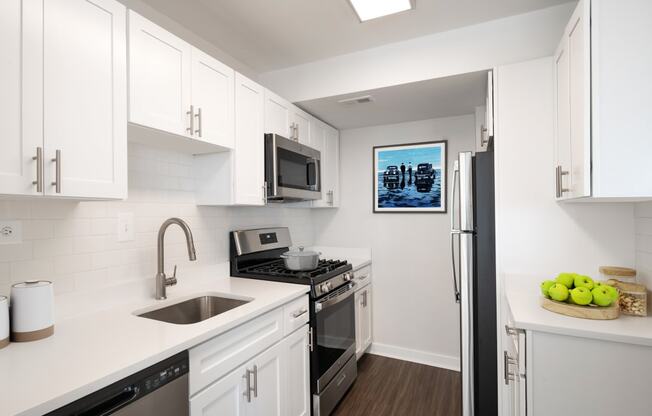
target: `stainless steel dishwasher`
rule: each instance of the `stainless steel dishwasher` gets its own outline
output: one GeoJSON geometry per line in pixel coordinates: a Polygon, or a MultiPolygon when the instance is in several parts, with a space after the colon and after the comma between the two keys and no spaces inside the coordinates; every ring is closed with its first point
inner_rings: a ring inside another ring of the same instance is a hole
{"type": "Polygon", "coordinates": [[[48,416],[184,416],[189,415],[188,359],[188,352],[185,351],[149,367],[124,379],[110,385],[48,414],[48,416]]]}

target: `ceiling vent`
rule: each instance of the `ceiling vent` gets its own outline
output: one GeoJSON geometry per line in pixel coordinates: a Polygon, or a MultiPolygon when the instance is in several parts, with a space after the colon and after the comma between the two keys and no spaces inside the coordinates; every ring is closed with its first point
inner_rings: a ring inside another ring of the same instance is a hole
{"type": "Polygon", "coordinates": [[[360,96],[356,97],[343,99],[338,101],[338,103],[343,104],[349,105],[356,104],[364,104],[369,103],[373,101],[373,99],[371,95],[363,95],[365,96],[360,96]]]}

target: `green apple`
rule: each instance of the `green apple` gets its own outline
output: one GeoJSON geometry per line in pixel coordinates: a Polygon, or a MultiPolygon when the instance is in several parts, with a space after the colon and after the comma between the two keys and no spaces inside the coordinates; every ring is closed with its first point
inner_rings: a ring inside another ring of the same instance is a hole
{"type": "Polygon", "coordinates": [[[586,305],[590,304],[593,299],[591,292],[588,288],[584,287],[576,287],[570,291],[570,298],[573,303],[580,305],[586,305]]]}
{"type": "Polygon", "coordinates": [[[556,282],[562,284],[567,288],[569,289],[573,288],[574,281],[576,275],[573,273],[561,273],[556,277],[556,282]]]}
{"type": "Polygon", "coordinates": [[[540,287],[543,295],[544,296],[549,298],[550,296],[548,292],[548,291],[555,283],[554,281],[550,280],[545,280],[545,281],[541,283],[540,287]]]}
{"type": "Polygon", "coordinates": [[[556,283],[548,289],[548,293],[551,298],[556,301],[563,302],[567,300],[569,296],[569,290],[564,284],[560,283],[556,283]]]}
{"type": "Polygon", "coordinates": [[[604,287],[608,290],[611,297],[612,301],[613,302],[617,301],[619,297],[619,293],[617,289],[615,287],[605,284],[604,284],[600,286],[603,287],[604,287]]]}
{"type": "Polygon", "coordinates": [[[612,296],[606,285],[601,285],[594,288],[591,292],[593,299],[593,303],[598,306],[605,307],[610,306],[613,302],[612,296]]]}
{"type": "Polygon", "coordinates": [[[576,275],[574,281],[574,286],[577,287],[585,287],[590,290],[589,291],[593,289],[594,285],[594,282],[592,278],[588,276],[580,275],[576,275]]]}

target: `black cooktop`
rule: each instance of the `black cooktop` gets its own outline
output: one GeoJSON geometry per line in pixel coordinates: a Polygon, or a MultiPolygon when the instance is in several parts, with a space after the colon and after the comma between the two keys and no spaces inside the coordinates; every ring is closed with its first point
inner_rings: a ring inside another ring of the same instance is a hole
{"type": "Polygon", "coordinates": [[[275,260],[261,264],[256,265],[239,270],[235,275],[241,277],[250,277],[262,279],[299,284],[316,285],[329,279],[352,269],[352,265],[346,261],[321,259],[316,269],[308,271],[295,271],[285,268],[283,260],[275,260]]]}

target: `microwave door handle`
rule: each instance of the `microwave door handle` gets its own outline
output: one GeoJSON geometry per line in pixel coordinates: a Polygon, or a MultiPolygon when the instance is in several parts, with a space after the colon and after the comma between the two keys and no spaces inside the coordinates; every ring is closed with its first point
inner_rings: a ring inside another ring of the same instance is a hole
{"type": "Polygon", "coordinates": [[[318,190],[318,186],[320,182],[320,173],[319,162],[317,158],[309,158],[309,163],[308,163],[306,168],[307,172],[307,184],[309,187],[313,187],[314,190],[318,190]],[[315,173],[315,181],[314,185],[310,183],[310,171],[311,165],[314,165],[315,173]]]}
{"type": "Polygon", "coordinates": [[[278,152],[276,139],[276,135],[273,135],[272,142],[272,162],[271,160],[272,166],[272,178],[271,183],[272,193],[270,196],[274,198],[278,196],[278,152]]]}

